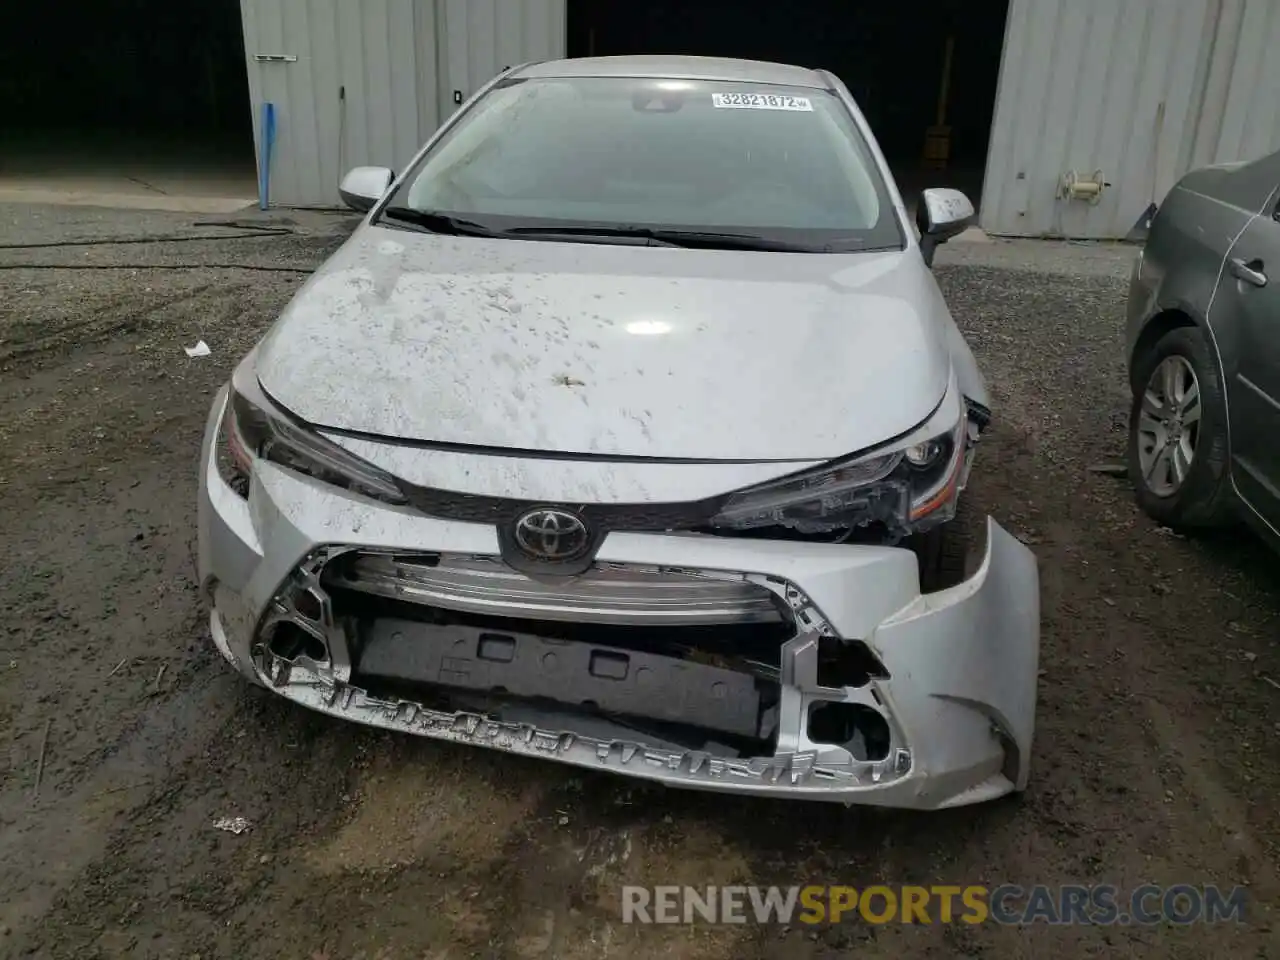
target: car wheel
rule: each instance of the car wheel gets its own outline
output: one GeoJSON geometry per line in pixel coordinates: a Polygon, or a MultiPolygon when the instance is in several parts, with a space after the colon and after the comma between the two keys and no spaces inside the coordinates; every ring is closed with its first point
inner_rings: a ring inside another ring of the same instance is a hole
{"type": "Polygon", "coordinates": [[[1130,413],[1128,448],[1128,469],[1140,508],[1156,521],[1177,530],[1192,530],[1224,525],[1230,517],[1226,407],[1218,368],[1204,333],[1194,326],[1172,330],[1133,363],[1133,382],[1136,386],[1130,413]]]}

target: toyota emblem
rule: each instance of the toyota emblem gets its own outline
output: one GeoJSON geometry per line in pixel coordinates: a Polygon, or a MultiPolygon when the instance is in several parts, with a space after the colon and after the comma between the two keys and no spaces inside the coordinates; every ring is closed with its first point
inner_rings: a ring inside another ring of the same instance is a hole
{"type": "Polygon", "coordinates": [[[551,508],[538,508],[525,513],[516,520],[514,533],[516,542],[522,551],[532,559],[549,562],[574,560],[586,553],[590,546],[591,537],[585,522],[576,514],[563,510],[551,508]]]}

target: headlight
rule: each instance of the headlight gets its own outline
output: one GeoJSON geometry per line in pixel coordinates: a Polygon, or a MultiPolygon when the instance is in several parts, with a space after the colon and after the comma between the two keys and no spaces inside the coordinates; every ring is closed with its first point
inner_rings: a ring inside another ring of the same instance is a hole
{"type": "Polygon", "coordinates": [[[730,497],[712,523],[712,527],[745,530],[773,527],[788,528],[802,534],[819,534],[853,529],[879,522],[899,537],[953,518],[965,454],[966,419],[962,416],[956,426],[946,433],[900,449],[847,461],[743,491],[730,497]]]}
{"type": "Polygon", "coordinates": [[[408,502],[392,476],[341,448],[281,411],[274,408],[259,391],[252,401],[247,396],[233,385],[229,393],[222,432],[230,465],[247,475],[252,474],[255,460],[265,460],[331,485],[380,501],[400,505],[408,502]]]}

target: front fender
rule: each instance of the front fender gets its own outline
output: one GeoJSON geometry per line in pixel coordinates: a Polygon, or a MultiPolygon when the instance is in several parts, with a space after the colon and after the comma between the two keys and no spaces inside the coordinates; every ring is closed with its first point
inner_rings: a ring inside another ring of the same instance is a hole
{"type": "Polygon", "coordinates": [[[971,349],[953,320],[947,324],[947,344],[959,388],[963,397],[989,410],[991,406],[987,385],[971,349]]]}

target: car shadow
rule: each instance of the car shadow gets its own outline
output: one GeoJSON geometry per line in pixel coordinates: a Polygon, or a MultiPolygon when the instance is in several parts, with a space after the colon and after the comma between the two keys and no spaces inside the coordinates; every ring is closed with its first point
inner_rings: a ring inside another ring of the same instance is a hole
{"type": "Polygon", "coordinates": [[[1202,553],[1225,568],[1232,568],[1249,579],[1251,586],[1280,600],[1280,563],[1272,546],[1244,524],[1235,526],[1202,532],[1189,539],[1202,553]]]}

